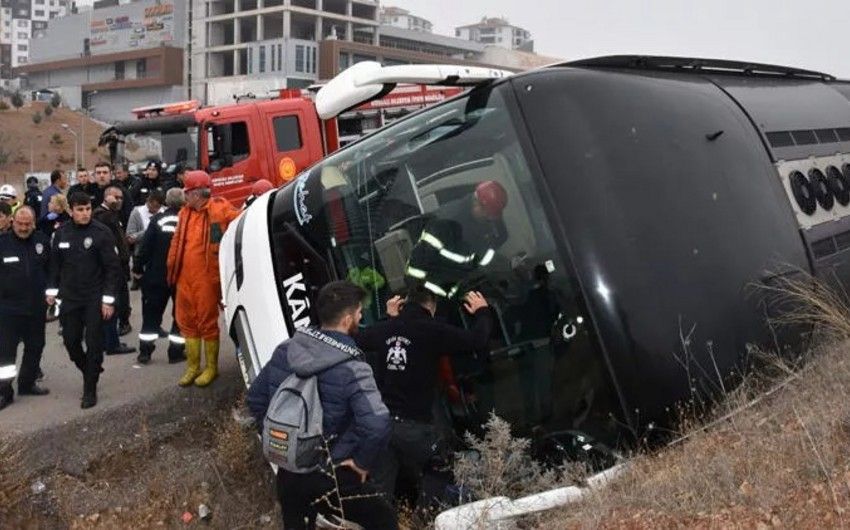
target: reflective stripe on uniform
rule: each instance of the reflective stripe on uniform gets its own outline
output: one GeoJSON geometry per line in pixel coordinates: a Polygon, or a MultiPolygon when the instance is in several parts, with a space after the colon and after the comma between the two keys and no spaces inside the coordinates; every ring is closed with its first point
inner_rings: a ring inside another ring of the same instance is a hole
{"type": "Polygon", "coordinates": [[[46,296],[51,296],[53,297],[58,296],[59,290],[55,288],[50,288],[45,291],[46,296]]]}
{"type": "Polygon", "coordinates": [[[9,380],[14,379],[17,375],[16,364],[0,366],[0,380],[9,380]]]}
{"type": "Polygon", "coordinates": [[[171,216],[165,216],[159,219],[157,222],[160,227],[162,227],[167,224],[172,223],[177,223],[179,217],[174,215],[169,215],[171,216]]]}
{"type": "Polygon", "coordinates": [[[158,338],[158,334],[156,333],[140,333],[139,336],[139,340],[141,341],[150,342],[154,341],[158,338]]]}
{"type": "Polygon", "coordinates": [[[169,342],[176,344],[182,345],[185,344],[185,340],[182,336],[171,334],[168,337],[169,342]]]}
{"type": "Polygon", "coordinates": [[[479,264],[483,267],[488,265],[491,262],[495,255],[495,251],[491,248],[489,248],[485,253],[479,264]]]}
{"type": "Polygon", "coordinates": [[[427,276],[426,272],[420,269],[416,268],[412,266],[408,266],[406,271],[409,276],[419,279],[423,279],[427,276]]]}
{"type": "Polygon", "coordinates": [[[446,291],[437,285],[430,282],[424,282],[424,288],[439,296],[447,297],[446,291]]]}

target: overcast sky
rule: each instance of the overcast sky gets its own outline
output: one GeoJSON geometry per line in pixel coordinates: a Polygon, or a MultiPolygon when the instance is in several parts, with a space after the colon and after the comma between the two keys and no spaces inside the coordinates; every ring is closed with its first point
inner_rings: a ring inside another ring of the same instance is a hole
{"type": "Polygon", "coordinates": [[[504,16],[513,24],[523,27],[532,33],[537,53],[567,59],[574,59],[613,54],[650,54],[717,58],[764,62],[822,71],[850,80],[850,0],[464,0],[382,0],[382,5],[402,7],[433,22],[437,33],[454,35],[454,27],[477,22],[483,16],[504,16]]]}

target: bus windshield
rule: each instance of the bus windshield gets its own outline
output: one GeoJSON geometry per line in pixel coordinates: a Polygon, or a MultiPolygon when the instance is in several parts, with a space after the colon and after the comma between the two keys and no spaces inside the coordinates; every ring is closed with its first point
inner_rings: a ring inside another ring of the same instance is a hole
{"type": "Polygon", "coordinates": [[[481,291],[492,309],[496,324],[487,350],[477,357],[488,360],[485,365],[454,360],[455,383],[467,397],[457,404],[455,420],[480,424],[472,410],[494,410],[520,428],[529,428],[551,419],[564,426],[587,415],[588,404],[583,389],[604,387],[604,371],[591,361],[599,358],[575,275],[560,254],[544,204],[539,175],[534,173],[517,135],[517,121],[504,100],[510,84],[474,90],[464,97],[433,107],[379,131],[349,146],[303,173],[278,200],[292,214],[289,222],[299,235],[288,240],[280,255],[287,263],[303,263],[305,277],[318,277],[328,270],[363,287],[369,293],[363,309],[364,326],[383,318],[387,300],[414,285],[430,290],[439,300],[436,317],[466,328],[472,319],[462,306],[467,292],[481,291]]]}

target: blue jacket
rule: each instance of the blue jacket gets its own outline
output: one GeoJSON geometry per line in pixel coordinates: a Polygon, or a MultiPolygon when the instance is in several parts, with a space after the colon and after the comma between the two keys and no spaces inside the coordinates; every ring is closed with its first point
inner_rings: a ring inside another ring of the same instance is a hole
{"type": "Polygon", "coordinates": [[[390,422],[389,411],[382,401],[371,368],[366,362],[351,337],[339,332],[311,330],[298,330],[294,337],[280,344],[251,385],[246,398],[247,404],[258,425],[262,426],[270,401],[280,384],[293,372],[301,376],[317,375],[320,397],[323,409],[323,434],[329,441],[333,462],[340,462],[351,457],[360,468],[372,470],[379,455],[385,450],[390,434],[390,422]]]}

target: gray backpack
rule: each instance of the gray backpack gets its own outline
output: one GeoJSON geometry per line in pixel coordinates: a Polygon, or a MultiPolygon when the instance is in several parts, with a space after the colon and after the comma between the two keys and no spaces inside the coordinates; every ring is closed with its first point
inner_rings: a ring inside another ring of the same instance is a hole
{"type": "Polygon", "coordinates": [[[266,458],[272,463],[290,472],[303,474],[312,472],[320,466],[325,455],[322,431],[323,411],[318,390],[318,380],[316,375],[303,378],[293,373],[281,383],[271,400],[264,422],[262,436],[263,451],[266,458]]]}

